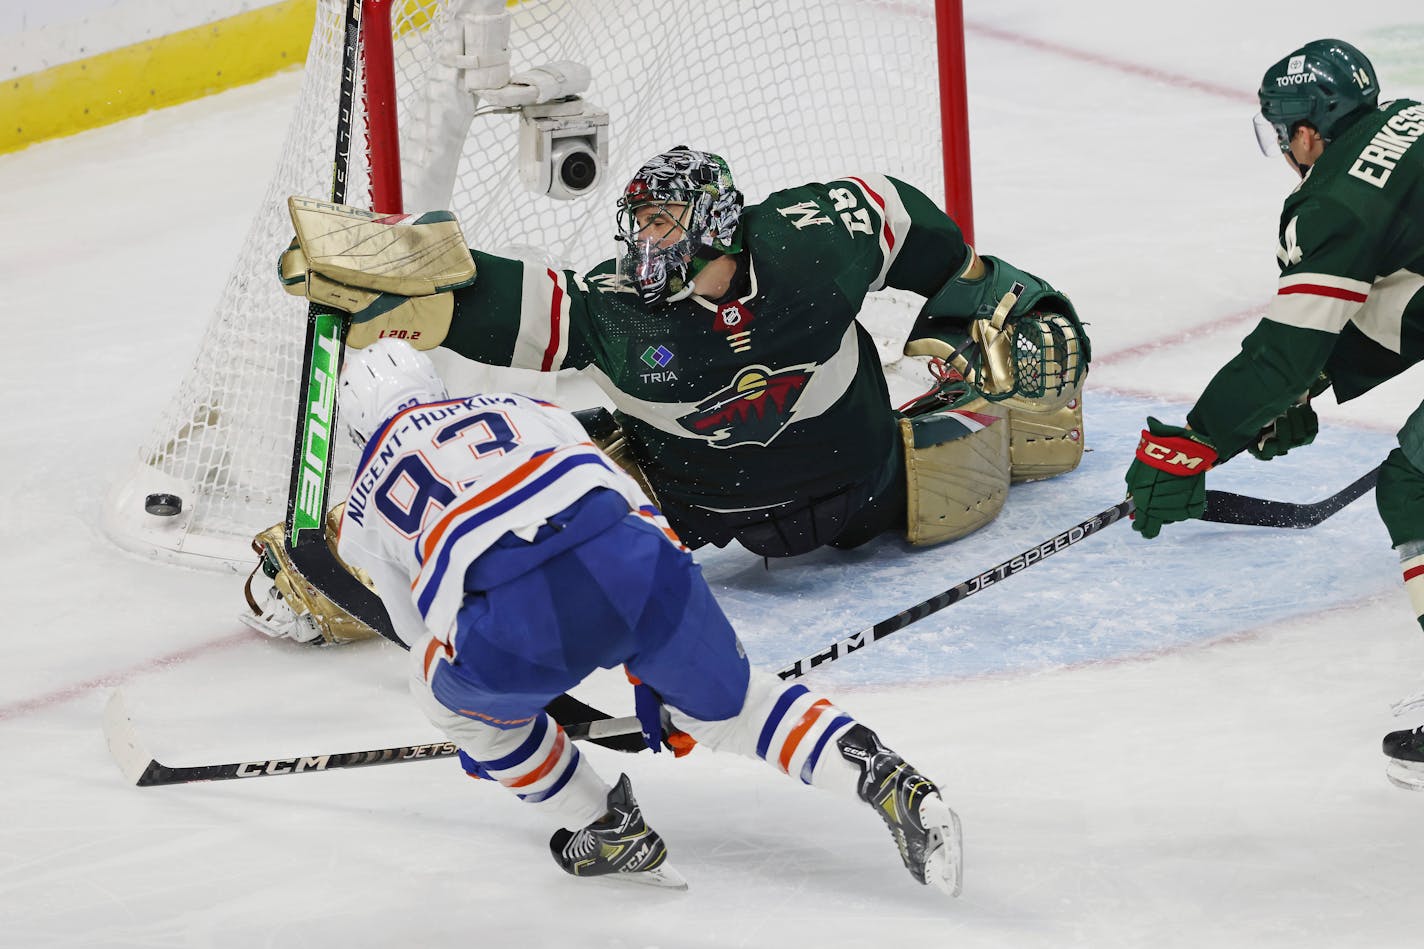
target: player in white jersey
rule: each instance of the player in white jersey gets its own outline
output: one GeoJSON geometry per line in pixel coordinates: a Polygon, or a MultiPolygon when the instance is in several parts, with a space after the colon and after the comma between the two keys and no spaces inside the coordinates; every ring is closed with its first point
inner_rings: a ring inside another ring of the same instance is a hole
{"type": "MultiPolygon", "coordinates": [[[[339,552],[348,562],[369,571],[398,635],[412,648],[414,694],[431,720],[459,745],[467,772],[500,782],[560,826],[549,842],[555,859],[566,872],[685,888],[685,880],[667,864],[667,846],[644,820],[626,775],[610,788],[543,707],[598,669],[624,665],[649,697],[660,699],[671,727],[712,748],[759,757],[807,784],[859,795],[885,820],[914,879],[957,895],[962,864],[959,823],[933,784],[880,742],[875,733],[803,686],[752,668],[690,554],[633,480],[593,446],[573,416],[541,400],[503,392],[450,399],[428,358],[400,341],[384,340],[349,354],[341,376],[339,415],[365,449],[341,520],[339,552]]],[[[657,751],[662,729],[652,724],[649,744],[657,751]]]]}

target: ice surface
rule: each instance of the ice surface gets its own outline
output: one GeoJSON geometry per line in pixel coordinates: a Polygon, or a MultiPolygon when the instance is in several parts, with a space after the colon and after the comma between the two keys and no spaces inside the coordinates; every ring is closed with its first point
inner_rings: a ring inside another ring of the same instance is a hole
{"type": "MultiPolygon", "coordinates": [[[[124,685],[139,733],[165,763],[189,764],[382,747],[437,737],[404,693],[404,655],[382,643],[330,652],[265,641],[238,625],[239,579],[150,564],[118,552],[96,532],[98,503],[185,370],[274,158],[298,82],[285,77],[2,158],[0,393],[9,435],[0,487],[7,622],[0,643],[0,946],[405,946],[752,947],[787,945],[1406,947],[1420,942],[1411,913],[1424,863],[1424,799],[1388,785],[1378,747],[1394,699],[1419,688],[1424,647],[1369,498],[1309,532],[1183,524],[1146,543],[1121,524],[817,674],[814,680],[939,782],[966,825],[966,892],[952,903],[911,884],[879,822],[860,805],[798,786],[759,763],[707,753],[595,757],[608,778],[626,768],[692,889],[681,895],[564,879],[543,849],[549,831],[498,787],[466,781],[449,761],[251,782],[150,789],[125,787],[104,746],[99,720],[110,688],[124,685]]],[[[850,555],[825,552],[768,566],[742,550],[711,551],[700,559],[756,660],[775,668],[961,581],[1121,499],[1121,475],[1145,413],[1175,421],[1255,320],[1273,288],[1276,211],[1291,182],[1283,163],[1258,157],[1248,125],[1256,80],[1267,64],[1310,37],[1339,34],[1374,53],[1385,93],[1424,96],[1424,23],[1416,2],[1256,4],[971,0],[966,5],[978,246],[1044,274],[1070,293],[1091,325],[1097,358],[1086,404],[1089,455],[1072,477],[1014,488],[1004,517],[970,540],[919,553],[889,538],[850,555]]],[[[1329,495],[1378,462],[1419,395],[1417,372],[1345,407],[1321,406],[1326,429],[1315,447],[1265,466],[1243,457],[1210,476],[1214,488],[1307,502],[1329,495]]],[[[612,676],[591,684],[587,697],[621,714],[631,702],[612,676]]]]}

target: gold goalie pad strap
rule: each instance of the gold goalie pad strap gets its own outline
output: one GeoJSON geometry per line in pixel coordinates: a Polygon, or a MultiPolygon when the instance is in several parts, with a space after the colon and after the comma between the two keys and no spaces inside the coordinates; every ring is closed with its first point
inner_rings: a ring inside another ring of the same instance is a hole
{"type": "Polygon", "coordinates": [[[603,437],[595,437],[594,443],[608,459],[623,470],[635,481],[655,507],[658,506],[658,495],[652,489],[652,485],[628,447],[628,442],[620,426],[610,435],[603,437]]]}
{"type": "Polygon", "coordinates": [[[641,468],[629,449],[620,428],[617,434],[605,440],[595,440],[595,444],[624,471],[633,478],[655,506],[660,505],[657,496],[641,468]]]}
{"type": "Polygon", "coordinates": [[[965,536],[992,521],[1004,506],[1010,483],[1010,427],[1005,418],[1005,410],[982,399],[950,411],[932,413],[900,421],[906,464],[907,494],[907,539],[916,546],[935,544],[965,536]]]}
{"type": "MultiPolygon", "coordinates": [[[[257,616],[262,612],[251,592],[251,584],[268,560],[276,566],[276,576],[270,579],[296,616],[311,615],[326,644],[336,644],[381,637],[378,632],[348,613],[303,579],[288,558],[284,542],[284,523],[279,523],[255,536],[252,547],[260,556],[258,567],[249,578],[246,592],[249,606],[257,616]]],[[[327,542],[332,554],[340,565],[375,593],[374,584],[366,571],[351,567],[336,554],[337,531],[345,502],[334,506],[327,516],[327,542]]]]}
{"type": "Polygon", "coordinates": [[[1084,448],[1083,431],[1082,392],[1065,405],[1051,412],[1027,412],[1015,409],[1009,412],[1011,438],[1010,451],[1012,481],[1016,483],[1046,479],[1075,469],[1081,461],[1084,448]]]}

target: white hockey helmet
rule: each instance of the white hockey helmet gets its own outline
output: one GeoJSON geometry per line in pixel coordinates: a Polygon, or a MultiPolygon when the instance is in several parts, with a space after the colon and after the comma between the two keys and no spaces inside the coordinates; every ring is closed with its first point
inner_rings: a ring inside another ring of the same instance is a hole
{"type": "Polygon", "coordinates": [[[403,408],[416,404],[442,401],[450,397],[429,356],[400,340],[383,338],[362,349],[348,349],[341,373],[338,398],[339,416],[358,444],[364,447],[381,425],[403,408]]]}

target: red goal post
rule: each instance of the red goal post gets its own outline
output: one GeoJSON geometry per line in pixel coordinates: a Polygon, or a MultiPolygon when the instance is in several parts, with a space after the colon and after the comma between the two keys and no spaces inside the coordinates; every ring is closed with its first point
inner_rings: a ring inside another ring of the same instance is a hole
{"type": "MultiPolygon", "coordinates": [[[[609,115],[607,161],[594,188],[572,202],[533,193],[520,183],[517,115],[481,107],[474,116],[454,115],[453,26],[475,10],[490,15],[491,0],[363,0],[361,83],[347,201],[386,212],[448,208],[456,213],[472,246],[584,270],[613,254],[614,201],[623,182],[647,157],[682,143],[726,156],[750,203],[779,188],[856,172],[893,174],[944,200],[968,236],[972,235],[962,12],[959,0],[518,0],[492,4],[508,25],[509,69],[516,73],[556,61],[581,62],[593,77],[584,97],[609,115]]],[[[343,0],[317,0],[313,38],[282,152],[238,258],[186,376],[127,471],[113,485],[102,511],[105,531],[124,548],[166,560],[234,570],[250,570],[252,536],[284,518],[304,326],[305,302],[284,294],[275,278],[277,256],[291,238],[285,198],[329,194],[342,30],[343,0]],[[184,503],[177,516],[148,514],[143,499],[153,493],[176,494],[184,503]]],[[[917,301],[878,293],[862,315],[874,335],[902,339],[917,301]]],[[[336,490],[350,453],[338,453],[336,490]]]]}

